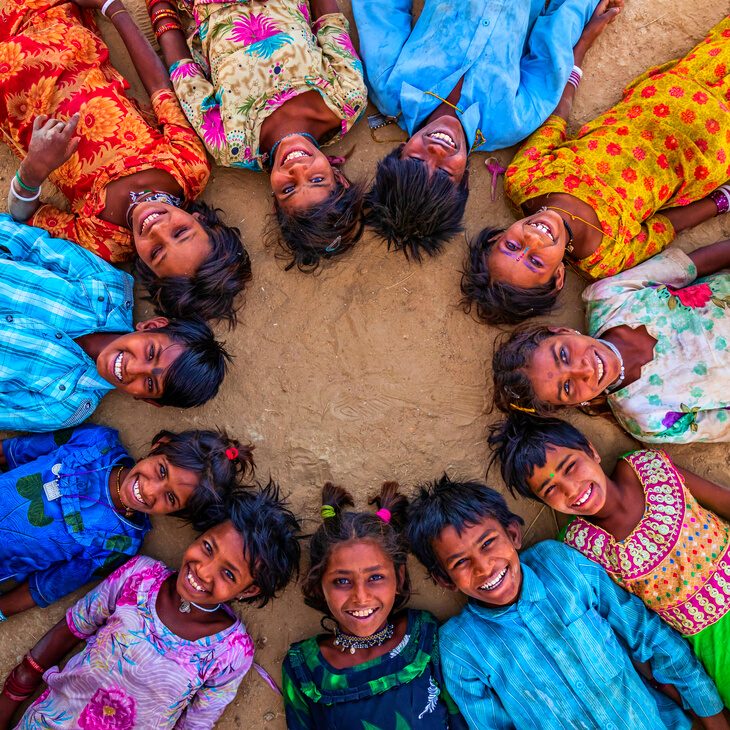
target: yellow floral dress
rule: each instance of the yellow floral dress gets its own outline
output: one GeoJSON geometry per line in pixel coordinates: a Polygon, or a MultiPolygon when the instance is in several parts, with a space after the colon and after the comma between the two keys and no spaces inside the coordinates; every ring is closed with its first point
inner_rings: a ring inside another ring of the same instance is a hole
{"type": "Polygon", "coordinates": [[[327,14],[311,22],[307,0],[260,0],[214,3],[204,0],[178,0],[178,4],[193,15],[197,29],[189,44],[195,60],[185,59],[172,65],[170,75],[183,110],[217,164],[260,171],[267,160],[259,151],[259,138],[263,121],[286,101],[302,93],[317,89],[330,110],[342,120],[340,131],[330,141],[341,138],[363,114],[367,101],[362,64],[350,40],[347,19],[340,13],[327,14]]]}
{"type": "Polygon", "coordinates": [[[524,142],[509,166],[505,178],[505,194],[516,215],[522,217],[521,205],[530,198],[551,193],[567,193],[585,202],[596,211],[605,235],[601,244],[592,255],[576,262],[577,267],[594,279],[611,276],[637,264],[664,249],[676,237],[672,224],[660,211],[665,208],[686,205],[707,196],[730,177],[730,18],[723,19],[687,57],[650,70],[625,89],[622,102],[580,129],[575,139],[566,137],[566,121],[553,116],[524,142]]]}

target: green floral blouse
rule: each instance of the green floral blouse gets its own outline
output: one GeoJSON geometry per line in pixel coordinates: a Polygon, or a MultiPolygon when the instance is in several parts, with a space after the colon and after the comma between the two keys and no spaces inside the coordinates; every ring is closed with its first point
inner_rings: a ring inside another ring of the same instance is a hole
{"type": "Polygon", "coordinates": [[[724,271],[698,280],[696,269],[689,256],[674,247],[629,270],[591,285],[583,293],[590,337],[599,337],[620,324],[635,328],[643,325],[656,340],[653,360],[642,367],[640,379],[608,396],[608,402],[616,418],[625,430],[641,441],[652,443],[722,442],[730,439],[730,276],[724,271]]]}

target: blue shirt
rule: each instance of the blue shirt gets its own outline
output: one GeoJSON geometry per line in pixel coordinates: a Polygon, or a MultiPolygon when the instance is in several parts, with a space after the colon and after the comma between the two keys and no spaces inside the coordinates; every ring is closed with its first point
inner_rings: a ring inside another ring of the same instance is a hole
{"type": "Polygon", "coordinates": [[[43,230],[17,223],[6,215],[0,215],[0,429],[44,431],[77,425],[92,413],[103,396],[114,387],[99,375],[95,363],[72,338],[97,332],[132,332],[133,278],[73,242],[53,238],[43,230]]]}
{"type": "Polygon", "coordinates": [[[119,442],[117,431],[89,424],[69,430],[24,436],[3,441],[3,449],[10,471],[0,474],[0,581],[11,579],[21,582],[28,580],[32,597],[37,605],[44,607],[73,591],[92,579],[106,576],[120,563],[136,554],[151,524],[143,513],[127,519],[117,512],[111,502],[109,492],[110,472],[119,464],[133,466],[134,462],[119,442]]]}
{"type": "Polygon", "coordinates": [[[656,680],[675,685],[686,704],[702,717],[719,713],[724,707],[713,684],[692,652],[688,643],[634,596],[615,585],[603,568],[561,543],[545,541],[521,553],[523,584],[518,602],[504,609],[488,609],[471,602],[439,630],[445,684],[471,728],[498,730],[577,730],[663,730],[667,728],[690,728],[692,723],[677,705],[645,685],[630,660],[649,661],[656,680]]]}
{"type": "Polygon", "coordinates": [[[426,0],[423,10],[412,29],[412,0],[352,0],[370,98],[385,115],[398,116],[398,123],[411,135],[420,128],[427,117],[442,102],[427,91],[445,99],[464,75],[464,82],[457,105],[468,142],[473,150],[487,151],[510,146],[525,138],[544,122],[558,104],[573,66],[573,48],[597,4],[597,0],[552,0],[545,11],[545,0],[426,0]]]}

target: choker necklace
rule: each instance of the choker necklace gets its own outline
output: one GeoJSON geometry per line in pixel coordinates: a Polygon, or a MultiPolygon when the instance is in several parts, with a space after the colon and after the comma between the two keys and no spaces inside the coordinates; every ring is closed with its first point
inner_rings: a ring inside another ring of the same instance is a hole
{"type": "Polygon", "coordinates": [[[212,608],[205,608],[193,602],[185,600],[181,598],[181,604],[179,608],[179,612],[184,613],[190,613],[191,609],[191,605],[204,612],[208,613],[212,613],[218,610],[222,604],[219,603],[216,607],[212,608]]]}
{"type": "Polygon", "coordinates": [[[387,623],[383,628],[371,636],[361,637],[348,634],[342,632],[337,624],[335,624],[334,631],[335,635],[334,642],[334,646],[340,646],[343,653],[348,648],[351,654],[355,654],[356,650],[379,646],[392,637],[394,628],[393,624],[387,623]]]}
{"type": "Polygon", "coordinates": [[[275,151],[280,143],[285,139],[292,136],[302,136],[308,138],[315,145],[317,149],[320,149],[320,146],[316,139],[311,135],[307,133],[301,132],[294,132],[286,135],[277,141],[271,149],[269,153],[268,161],[272,167],[275,154],[275,151]]]}
{"type": "Polygon", "coordinates": [[[118,473],[116,483],[116,487],[119,501],[125,509],[124,517],[131,517],[133,514],[133,510],[126,505],[124,503],[121,497],[121,475],[125,465],[120,465],[118,473]]]}
{"type": "Polygon", "coordinates": [[[617,347],[612,343],[604,339],[596,338],[598,342],[600,342],[609,348],[618,358],[620,365],[620,373],[617,380],[606,388],[604,392],[614,392],[618,390],[623,382],[625,377],[625,369],[622,356],[617,347]]]}
{"type": "Polygon", "coordinates": [[[128,227],[132,230],[132,215],[135,208],[140,204],[144,202],[161,202],[179,208],[181,205],[181,199],[163,191],[158,191],[146,190],[139,192],[129,192],[131,201],[126,214],[126,219],[128,227]]]}

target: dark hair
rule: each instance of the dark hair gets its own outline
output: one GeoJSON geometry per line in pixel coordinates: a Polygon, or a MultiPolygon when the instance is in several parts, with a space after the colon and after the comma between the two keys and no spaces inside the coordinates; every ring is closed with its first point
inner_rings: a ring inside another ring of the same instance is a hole
{"type": "Polygon", "coordinates": [[[165,334],[174,342],[186,347],[170,366],[164,378],[162,395],[157,401],[162,405],[183,408],[196,407],[204,404],[216,395],[225,375],[230,357],[221,343],[216,340],[212,331],[206,322],[199,317],[190,317],[184,320],[170,321],[168,325],[154,330],[157,334],[165,334]]]}
{"type": "Polygon", "coordinates": [[[340,180],[336,180],[336,186],[329,196],[322,202],[307,209],[290,212],[281,207],[275,199],[275,220],[269,227],[266,237],[268,242],[275,242],[279,244],[283,258],[290,260],[284,270],[295,267],[304,272],[314,272],[323,260],[329,260],[350,250],[361,238],[364,226],[362,216],[365,187],[362,182],[354,182],[347,186],[340,180]]]}
{"type": "Polygon", "coordinates": [[[590,455],[592,451],[590,442],[580,431],[567,422],[556,418],[534,418],[524,415],[515,414],[497,424],[491,426],[488,441],[492,451],[487,470],[487,475],[495,463],[499,459],[502,479],[512,494],[541,501],[530,488],[527,481],[534,473],[535,468],[542,468],[546,462],[546,450],[551,447],[561,447],[576,450],[581,450],[590,455]]]}
{"type": "Polygon", "coordinates": [[[271,478],[266,485],[257,484],[233,492],[222,502],[211,505],[199,523],[201,530],[205,531],[229,520],[244,540],[244,556],[255,584],[261,591],[256,595],[241,600],[246,603],[255,603],[261,608],[289,583],[294,573],[298,574],[300,555],[299,524],[295,516],[288,507],[287,499],[281,497],[278,485],[271,478]]]}
{"type": "Polygon", "coordinates": [[[493,326],[505,324],[514,325],[532,317],[548,314],[555,309],[560,292],[556,285],[557,281],[556,275],[547,283],[531,288],[517,286],[492,279],[489,270],[488,261],[491,250],[504,230],[487,227],[480,232],[475,240],[468,242],[468,252],[461,278],[462,307],[467,314],[475,304],[477,317],[483,322],[493,326]]]}
{"type": "Polygon", "coordinates": [[[239,441],[232,439],[222,430],[189,430],[179,433],[162,430],[153,438],[150,455],[164,455],[173,466],[190,471],[198,475],[199,481],[185,508],[173,514],[176,516],[188,518],[195,528],[208,505],[212,502],[219,502],[226,498],[235,488],[239,478],[253,475],[255,467],[253,456],[254,445],[242,445],[239,441]]]}
{"type": "Polygon", "coordinates": [[[420,261],[423,253],[433,257],[442,251],[444,243],[463,230],[462,220],[469,193],[467,168],[460,184],[443,175],[430,176],[427,167],[415,160],[401,158],[402,144],[378,162],[375,181],[365,198],[365,224],[373,229],[379,236],[387,241],[388,249],[403,250],[405,256],[420,261]]]}
{"type": "Polygon", "coordinates": [[[440,563],[433,547],[433,543],[447,527],[454,527],[459,535],[465,528],[476,525],[485,518],[495,518],[504,529],[514,524],[524,525],[524,521],[520,516],[511,512],[501,494],[481,482],[473,481],[452,481],[445,473],[441,478],[418,488],[418,493],[408,509],[408,537],[411,550],[432,576],[451,583],[447,572],[440,563]]]}
{"type": "Polygon", "coordinates": [[[556,335],[548,326],[531,325],[518,328],[510,334],[503,333],[494,340],[499,345],[493,354],[492,369],[494,386],[492,407],[509,414],[520,409],[531,409],[539,416],[546,416],[554,411],[555,407],[538,400],[531,382],[526,371],[530,366],[536,349],[545,340],[556,335]]]}
{"type": "Polygon", "coordinates": [[[384,509],[391,513],[390,521],[386,522],[375,514],[364,511],[342,511],[345,506],[353,506],[352,496],[344,489],[329,482],[324,485],[322,492],[322,505],[331,507],[336,514],[332,517],[324,518],[322,523],[311,538],[310,548],[311,566],[303,581],[302,588],[305,604],[323,613],[330,615],[321,584],[322,575],[326,570],[333,550],[337,545],[353,540],[370,539],[376,541],[383,552],[393,563],[398,579],[402,568],[405,577],[398,589],[393,608],[394,612],[405,606],[411,595],[410,580],[407,567],[407,546],[405,538],[405,514],[407,506],[407,498],[399,492],[398,482],[386,482],[382,485],[380,494],[369,500],[369,504],[375,504],[379,510],[384,509]]]}
{"type": "Polygon", "coordinates": [[[134,272],[138,282],[148,290],[148,299],[158,314],[175,319],[186,318],[190,315],[197,315],[207,320],[226,320],[231,328],[237,322],[237,311],[244,302],[234,305],[234,301],[252,278],[250,258],[242,242],[239,229],[225,225],[218,216],[219,210],[212,208],[200,201],[193,201],[186,206],[186,211],[191,214],[198,213],[201,217],[199,221],[209,236],[212,251],[192,277],[174,276],[160,278],[138,257],[134,265],[134,272]]]}

